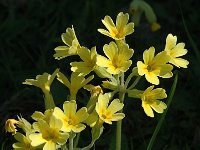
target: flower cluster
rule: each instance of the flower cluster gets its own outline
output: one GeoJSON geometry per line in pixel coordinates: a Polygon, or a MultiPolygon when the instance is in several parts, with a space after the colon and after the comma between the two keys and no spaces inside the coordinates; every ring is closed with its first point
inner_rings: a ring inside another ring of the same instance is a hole
{"type": "Polygon", "coordinates": [[[120,122],[126,116],[123,112],[125,94],[132,98],[136,98],[141,100],[142,107],[147,116],[154,117],[154,111],[158,113],[163,113],[168,106],[160,100],[168,97],[164,88],[155,88],[155,85],[160,85],[160,78],[171,78],[173,75],[173,66],[178,67],[187,68],[189,62],[181,57],[187,53],[184,43],[177,43],[177,37],[171,34],[167,35],[165,48],[158,54],[153,46],[143,52],[143,61],[138,61],[136,65],[132,64],[132,58],[134,51],[126,42],[125,37],[134,32],[134,23],[128,23],[129,15],[121,12],[117,16],[115,25],[110,16],[105,16],[102,22],[107,29],[98,29],[99,32],[114,39],[110,43],[103,45],[104,56],[97,53],[102,50],[98,50],[94,45],[91,49],[80,45],[75,33],[74,28],[67,28],[66,32],[61,35],[62,40],[66,46],[56,46],[54,57],[59,60],[73,55],[77,55],[81,58],[79,62],[70,62],[72,74],[66,76],[57,68],[52,74],[46,73],[36,76],[36,79],[27,79],[22,84],[33,85],[41,89],[44,94],[44,101],[46,110],[44,113],[36,111],[32,114],[33,124],[30,123],[22,117],[18,117],[18,120],[8,119],[5,126],[7,131],[12,133],[17,142],[13,144],[13,149],[24,149],[28,150],[37,149],[49,150],[66,149],[67,142],[70,150],[77,146],[78,141],[74,146],[73,139],[79,134],[84,130],[87,126],[91,128],[92,138],[91,144],[85,147],[85,149],[91,148],[96,140],[100,137],[104,127],[104,123],[111,124],[115,121],[120,122]],[[51,92],[51,85],[56,79],[69,89],[69,95],[66,94],[66,98],[63,104],[63,110],[58,107],[51,92]],[[77,97],[78,91],[83,88],[90,91],[90,97],[87,101],[87,105],[77,110],[77,97]],[[139,90],[135,88],[141,77],[144,77],[151,85],[144,90],[139,90]],[[103,79],[102,85],[93,85],[88,83],[98,76],[103,79]],[[131,73],[125,77],[125,73],[132,67],[131,73]],[[23,133],[20,133],[16,128],[21,128],[23,133]],[[109,89],[111,92],[106,93],[104,89],[109,89]],[[114,96],[120,96],[114,99],[114,96]]]}

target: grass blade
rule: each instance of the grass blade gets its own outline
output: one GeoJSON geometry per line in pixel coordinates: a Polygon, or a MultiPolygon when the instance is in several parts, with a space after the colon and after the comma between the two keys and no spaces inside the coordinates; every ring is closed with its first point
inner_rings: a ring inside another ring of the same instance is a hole
{"type": "Polygon", "coordinates": [[[167,100],[167,108],[162,115],[157,125],[152,137],[151,138],[151,139],[148,145],[147,150],[151,150],[156,138],[159,131],[162,126],[164,120],[167,112],[171,103],[175,92],[178,79],[178,72],[176,75],[172,86],[167,100]]]}

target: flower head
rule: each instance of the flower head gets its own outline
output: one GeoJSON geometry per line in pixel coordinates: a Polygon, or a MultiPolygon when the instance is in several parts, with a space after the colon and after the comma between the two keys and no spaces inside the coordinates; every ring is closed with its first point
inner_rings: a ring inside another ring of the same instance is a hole
{"type": "Polygon", "coordinates": [[[22,134],[18,132],[14,135],[14,138],[18,141],[12,145],[14,149],[15,150],[33,150],[36,148],[31,145],[31,141],[28,136],[29,135],[25,136],[22,134]]]}
{"type": "Polygon", "coordinates": [[[85,129],[86,126],[82,123],[82,122],[86,120],[88,116],[89,116],[87,112],[87,108],[85,107],[83,107],[77,111],[77,105],[75,100],[70,100],[72,101],[65,101],[63,105],[63,107],[64,113],[60,108],[56,107],[55,106],[54,111],[53,115],[54,115],[62,121],[63,125],[61,129],[62,131],[66,132],[70,132],[72,131],[76,133],[80,132],[85,129]]]}
{"type": "Polygon", "coordinates": [[[153,110],[154,110],[158,113],[163,113],[164,109],[168,108],[167,107],[167,106],[164,102],[157,100],[159,99],[163,99],[167,97],[166,93],[164,89],[160,88],[153,89],[154,87],[155,86],[151,86],[148,88],[141,94],[142,106],[144,110],[147,115],[147,116],[154,117],[154,115],[153,110]]]}
{"type": "Polygon", "coordinates": [[[165,50],[170,57],[169,63],[170,63],[176,66],[177,67],[187,68],[187,65],[190,63],[186,60],[179,57],[181,56],[186,55],[187,51],[184,47],[185,47],[185,44],[183,43],[178,43],[177,45],[177,37],[172,35],[173,34],[168,34],[167,39],[166,37],[166,41],[165,50]]]}
{"type": "Polygon", "coordinates": [[[68,28],[66,29],[66,33],[63,33],[61,36],[62,40],[66,46],[59,46],[55,48],[55,52],[56,52],[54,55],[55,59],[58,59],[59,60],[72,55],[77,55],[77,53],[81,46],[80,45],[76,36],[73,26],[71,27],[73,28],[68,28]]]}
{"type": "Polygon", "coordinates": [[[74,73],[74,71],[71,75],[71,77],[70,82],[65,75],[60,72],[56,75],[58,76],[58,80],[70,89],[70,94],[71,96],[75,96],[80,88],[81,88],[91,81],[94,77],[95,76],[91,76],[86,79],[85,80],[84,76],[79,76],[79,73],[74,73]]]}
{"type": "Polygon", "coordinates": [[[121,72],[126,72],[132,63],[132,62],[133,61],[129,60],[132,56],[134,51],[132,50],[134,49],[129,49],[129,48],[128,44],[122,43],[121,44],[117,46],[114,42],[109,42],[111,43],[107,45],[104,45],[103,50],[105,54],[108,58],[104,57],[105,56],[98,55],[97,60],[97,65],[101,67],[106,67],[108,72],[111,74],[119,74],[121,72]]]}
{"type": "Polygon", "coordinates": [[[138,71],[139,75],[141,76],[145,75],[146,80],[151,83],[157,85],[159,84],[159,81],[158,76],[161,77],[165,78],[169,78],[173,75],[171,71],[173,68],[173,66],[169,64],[165,64],[168,63],[170,59],[168,55],[167,55],[165,51],[158,53],[155,57],[155,51],[154,47],[150,47],[149,49],[144,51],[143,56],[144,64],[142,61],[138,61],[137,63],[138,71]]]}
{"type": "Polygon", "coordinates": [[[115,99],[111,102],[109,106],[108,107],[109,99],[109,95],[107,94],[100,94],[98,98],[98,102],[96,104],[96,111],[99,116],[100,119],[109,124],[112,124],[112,121],[118,121],[124,118],[125,116],[125,114],[123,113],[116,113],[119,111],[123,108],[124,104],[119,101],[119,99],[115,99]]]}
{"type": "Polygon", "coordinates": [[[16,125],[20,124],[18,123],[20,122],[14,119],[8,119],[5,124],[5,128],[6,132],[8,132],[12,133],[12,135],[16,134],[17,128],[16,130],[16,125]]]}
{"type": "Polygon", "coordinates": [[[34,123],[35,125],[36,131],[37,129],[39,133],[33,133],[29,135],[29,137],[31,141],[31,145],[34,146],[38,146],[44,144],[43,150],[55,150],[57,144],[61,145],[65,144],[67,139],[68,139],[69,135],[68,133],[64,133],[59,130],[63,127],[62,121],[53,116],[52,115],[49,124],[46,121],[42,120],[37,121],[39,122],[34,123]]]}
{"type": "Polygon", "coordinates": [[[78,54],[83,61],[84,62],[73,62],[69,64],[72,66],[71,69],[73,72],[77,72],[81,74],[79,75],[86,75],[90,73],[90,72],[94,70],[94,68],[96,65],[96,60],[97,56],[96,47],[93,47],[90,52],[90,50],[84,47],[82,47],[78,52],[78,54]]]}
{"type": "Polygon", "coordinates": [[[103,20],[102,21],[102,22],[108,30],[108,31],[104,29],[98,29],[99,32],[116,40],[121,40],[125,38],[125,36],[132,34],[134,31],[134,23],[128,23],[129,17],[128,13],[125,14],[121,12],[117,15],[116,24],[116,26],[113,22],[113,21],[110,16],[105,16],[103,20]]]}
{"type": "Polygon", "coordinates": [[[31,117],[36,121],[43,120],[47,122],[48,124],[53,113],[53,109],[49,109],[45,111],[44,114],[42,112],[36,111],[33,113],[31,117]]]}
{"type": "Polygon", "coordinates": [[[37,87],[41,88],[44,93],[49,93],[50,91],[50,87],[53,81],[56,76],[56,75],[59,71],[59,69],[56,69],[52,75],[51,75],[47,73],[43,73],[42,75],[38,75],[37,74],[36,79],[26,79],[24,83],[23,81],[23,84],[32,85],[36,86],[37,87]]]}

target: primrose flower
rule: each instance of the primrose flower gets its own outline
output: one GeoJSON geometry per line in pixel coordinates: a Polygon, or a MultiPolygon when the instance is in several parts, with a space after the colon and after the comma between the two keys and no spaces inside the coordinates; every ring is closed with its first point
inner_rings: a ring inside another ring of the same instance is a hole
{"type": "Polygon", "coordinates": [[[59,60],[72,55],[77,55],[77,53],[81,47],[76,36],[73,26],[71,27],[73,28],[68,28],[66,29],[66,33],[63,33],[61,36],[62,40],[66,46],[59,46],[55,48],[55,52],[56,52],[54,55],[55,59],[58,59],[59,60]]]}
{"type": "Polygon", "coordinates": [[[103,50],[105,54],[108,58],[105,57],[100,55],[97,56],[97,65],[101,67],[106,67],[108,72],[111,74],[119,74],[121,72],[126,72],[131,65],[133,61],[129,60],[132,56],[134,52],[133,49],[129,49],[129,48],[128,44],[122,43],[121,44],[117,46],[114,42],[110,42],[109,46],[108,44],[104,45],[103,50]]]}
{"type": "Polygon", "coordinates": [[[12,145],[14,149],[15,150],[32,150],[37,149],[31,145],[31,141],[28,136],[24,136],[24,135],[18,132],[14,135],[14,138],[19,142],[17,142],[12,145]]]}
{"type": "Polygon", "coordinates": [[[84,47],[82,47],[78,52],[78,54],[83,61],[84,62],[73,62],[69,64],[72,66],[71,69],[73,72],[77,72],[81,74],[79,75],[86,75],[90,73],[90,72],[94,70],[94,68],[96,65],[97,56],[96,47],[93,47],[90,52],[90,50],[84,47]]]}
{"type": "Polygon", "coordinates": [[[99,32],[116,40],[121,40],[125,38],[125,36],[132,34],[134,31],[134,23],[128,23],[129,17],[128,13],[125,14],[121,12],[117,15],[116,24],[116,26],[113,22],[113,21],[110,16],[105,16],[103,20],[102,21],[102,22],[108,30],[108,31],[104,29],[98,29],[99,32]]]}
{"type": "Polygon", "coordinates": [[[42,120],[37,121],[39,122],[34,123],[35,125],[36,131],[37,129],[39,133],[33,133],[29,135],[29,137],[31,141],[31,145],[34,146],[38,146],[44,144],[43,150],[55,150],[57,144],[61,145],[65,144],[67,139],[69,138],[69,134],[68,133],[64,133],[59,130],[62,128],[62,121],[53,116],[52,115],[49,124],[46,121],[42,120]]]}
{"type": "Polygon", "coordinates": [[[86,128],[86,126],[84,124],[80,123],[84,121],[88,118],[89,114],[87,112],[87,108],[85,107],[83,107],[77,111],[77,105],[75,100],[70,100],[72,101],[65,101],[63,105],[63,107],[64,113],[60,108],[56,107],[55,106],[54,111],[53,115],[60,119],[62,121],[63,125],[61,129],[62,131],[66,132],[70,132],[72,131],[76,133],[80,132],[86,128]]]}
{"type": "Polygon", "coordinates": [[[144,64],[142,61],[138,61],[137,64],[138,70],[138,74],[141,76],[145,75],[146,80],[151,83],[157,85],[159,84],[159,80],[158,76],[164,78],[169,78],[173,76],[173,75],[171,71],[173,68],[173,66],[165,63],[169,62],[170,58],[166,53],[165,51],[158,53],[155,57],[155,49],[154,47],[150,47],[149,49],[144,51],[143,56],[144,64]]]}
{"type": "Polygon", "coordinates": [[[18,123],[20,122],[14,119],[8,119],[5,124],[5,128],[6,132],[8,132],[12,133],[12,135],[16,134],[17,128],[16,130],[16,125],[20,124],[18,123]]]}
{"type": "Polygon", "coordinates": [[[31,124],[31,122],[30,124],[27,120],[20,116],[20,118],[18,115],[18,121],[19,119],[18,123],[19,122],[17,126],[23,130],[26,134],[30,134],[30,133],[34,132],[34,130],[31,124]]]}
{"type": "MultiPolygon", "coordinates": [[[[163,113],[164,109],[168,108],[167,107],[167,105],[163,102],[157,99],[163,99],[167,97],[166,92],[164,89],[160,88],[153,89],[154,87],[155,86],[151,86],[147,88],[144,92],[140,93],[139,94],[142,101],[142,106],[147,116],[152,117],[154,117],[153,109],[154,110],[158,113],[163,113]]],[[[131,95],[132,94],[128,95],[131,96],[131,95]]]]}
{"type": "Polygon", "coordinates": [[[85,80],[84,76],[79,76],[79,73],[74,73],[74,71],[71,75],[71,77],[70,82],[65,75],[60,72],[56,75],[58,76],[58,80],[62,83],[69,88],[71,97],[74,98],[72,97],[76,97],[76,95],[79,89],[80,89],[92,80],[94,77],[93,75],[89,77],[86,79],[85,80]]]}
{"type": "Polygon", "coordinates": [[[49,93],[50,91],[50,87],[53,81],[56,76],[56,75],[59,71],[59,69],[56,69],[52,75],[51,75],[47,73],[43,73],[42,75],[38,75],[37,74],[36,79],[26,79],[24,83],[23,81],[23,84],[32,85],[33,85],[42,89],[43,93],[49,93]]]}
{"type": "Polygon", "coordinates": [[[125,114],[123,113],[116,113],[119,111],[123,108],[124,104],[120,102],[120,100],[119,99],[115,99],[111,102],[109,106],[108,107],[109,99],[109,95],[107,94],[100,94],[98,98],[98,102],[96,103],[96,107],[95,109],[97,113],[98,114],[100,119],[109,124],[112,124],[112,121],[117,121],[122,120],[125,116],[125,114]]]}
{"type": "Polygon", "coordinates": [[[185,45],[184,43],[180,43],[176,44],[177,42],[177,37],[172,35],[173,34],[168,34],[167,39],[166,37],[166,41],[165,50],[170,57],[169,63],[170,63],[176,66],[177,67],[187,68],[187,65],[190,63],[186,60],[179,57],[181,56],[186,55],[187,51],[188,50],[184,49],[185,45]]]}

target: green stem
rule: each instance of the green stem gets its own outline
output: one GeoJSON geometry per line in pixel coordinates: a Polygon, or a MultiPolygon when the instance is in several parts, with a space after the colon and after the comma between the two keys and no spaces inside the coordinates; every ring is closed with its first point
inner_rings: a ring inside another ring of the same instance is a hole
{"type": "Polygon", "coordinates": [[[78,133],[76,139],[75,140],[74,147],[76,148],[78,144],[80,136],[80,133],[78,133]]]}
{"type": "MultiPolygon", "coordinates": [[[[122,126],[122,120],[121,120],[117,122],[116,137],[116,150],[121,150],[121,140],[122,126]]],[[[119,96],[120,102],[123,103],[124,101],[125,91],[124,87],[125,89],[124,84],[124,72],[121,77],[121,83],[120,87],[119,91],[120,89],[119,96]]],[[[122,110],[119,112],[123,112],[123,108],[122,110]]]]}
{"type": "Polygon", "coordinates": [[[133,83],[128,89],[131,89],[135,87],[139,81],[141,77],[142,76],[138,76],[133,83]]]}
{"type": "Polygon", "coordinates": [[[49,109],[54,109],[55,108],[55,104],[51,93],[49,92],[45,92],[44,95],[45,104],[45,108],[46,110],[49,109]]]}
{"type": "Polygon", "coordinates": [[[134,75],[134,73],[131,73],[128,77],[125,83],[125,87],[126,89],[130,81],[134,75]]]}
{"type": "Polygon", "coordinates": [[[69,150],[73,150],[73,141],[74,137],[73,133],[70,133],[69,142],[69,150]]]}

